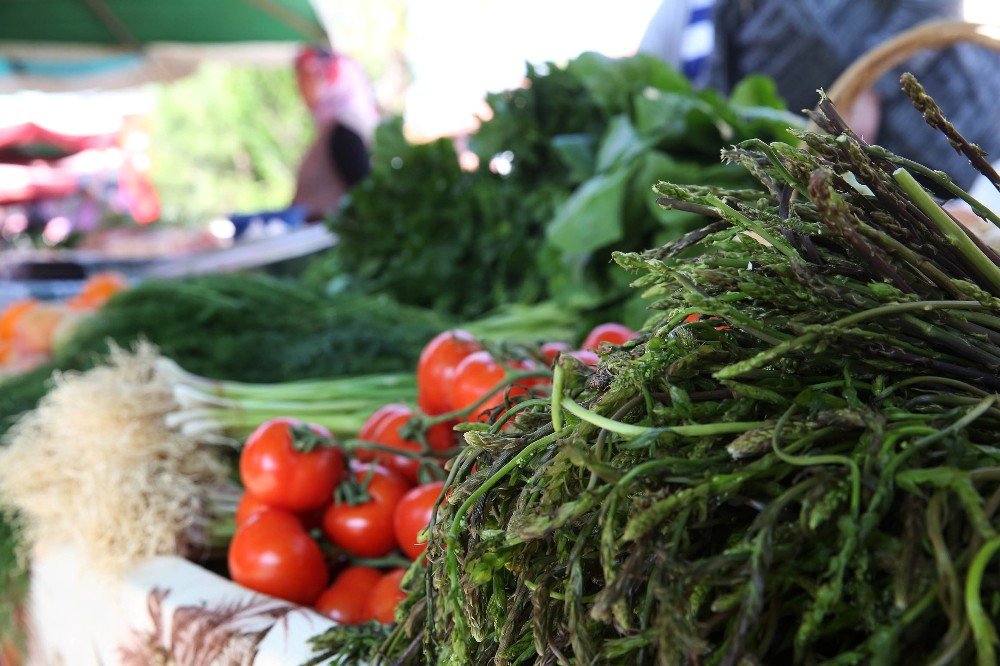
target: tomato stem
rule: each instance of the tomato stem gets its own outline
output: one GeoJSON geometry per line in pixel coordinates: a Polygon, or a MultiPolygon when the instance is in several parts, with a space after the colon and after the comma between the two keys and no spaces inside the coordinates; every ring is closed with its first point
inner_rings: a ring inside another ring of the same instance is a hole
{"type": "Polygon", "coordinates": [[[436,424],[454,420],[461,420],[473,413],[482,406],[498,392],[503,390],[506,386],[511,385],[523,379],[544,378],[552,378],[552,372],[547,370],[531,370],[529,371],[518,371],[506,373],[503,379],[494,386],[481,398],[467,407],[443,414],[425,418],[424,423],[425,428],[436,424]]]}
{"type": "Polygon", "coordinates": [[[351,564],[355,566],[364,566],[376,568],[401,568],[408,569],[413,562],[397,552],[394,552],[380,558],[351,558],[351,564]]]}

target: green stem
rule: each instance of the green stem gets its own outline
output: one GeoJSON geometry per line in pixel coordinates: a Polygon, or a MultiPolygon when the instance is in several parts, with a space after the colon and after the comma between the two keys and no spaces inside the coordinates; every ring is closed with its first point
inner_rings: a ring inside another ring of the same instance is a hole
{"type": "Polygon", "coordinates": [[[943,209],[933,200],[907,170],[900,168],[893,172],[893,177],[916,206],[935,224],[948,240],[990,284],[993,293],[1000,293],[1000,268],[993,263],[943,209]]]}
{"type": "Polygon", "coordinates": [[[779,459],[788,464],[796,466],[806,466],[832,464],[838,464],[848,466],[851,476],[851,508],[852,514],[856,521],[860,507],[861,478],[860,471],[856,462],[846,456],[829,454],[825,455],[795,455],[782,451],[780,447],[781,434],[787,421],[797,409],[797,405],[792,404],[779,419],[772,434],[772,450],[779,459]]]}
{"type": "Polygon", "coordinates": [[[756,234],[790,259],[802,261],[797,252],[783,241],[772,235],[759,224],[743,215],[715,196],[710,195],[705,198],[706,201],[719,210],[720,214],[729,221],[743,228],[756,234]]]}
{"type": "Polygon", "coordinates": [[[897,155],[877,145],[866,146],[865,150],[870,154],[908,168],[930,179],[956,197],[968,203],[974,212],[981,217],[1000,227],[1000,217],[989,208],[956,185],[945,172],[931,169],[919,163],[897,155]]]}
{"type": "Polygon", "coordinates": [[[995,666],[996,658],[994,645],[997,641],[997,635],[990,618],[983,609],[981,597],[981,590],[982,580],[986,567],[993,556],[1000,548],[1000,537],[994,537],[985,543],[972,560],[966,579],[965,594],[966,611],[975,639],[979,666],[995,666]]]}
{"type": "Polygon", "coordinates": [[[402,568],[407,569],[414,563],[399,553],[395,552],[379,558],[351,558],[351,564],[355,566],[364,566],[376,568],[402,568]]]}
{"type": "Polygon", "coordinates": [[[498,417],[496,422],[489,429],[491,433],[498,433],[505,423],[520,412],[530,408],[549,405],[551,401],[544,399],[530,399],[517,403],[498,417]]]}
{"type": "Polygon", "coordinates": [[[447,557],[450,581],[453,589],[458,589],[458,565],[457,561],[458,539],[463,521],[467,513],[480,498],[515,468],[537,451],[547,446],[569,431],[568,427],[543,437],[528,445],[514,456],[511,460],[476,489],[462,504],[455,513],[447,537],[448,548],[447,557]]]}
{"type": "Polygon", "coordinates": [[[542,378],[550,378],[553,374],[548,371],[533,370],[529,371],[508,372],[500,382],[490,389],[488,393],[471,405],[461,409],[424,419],[425,428],[444,422],[455,420],[462,420],[472,414],[494,396],[498,391],[502,391],[505,387],[523,379],[542,378]]]}
{"type": "Polygon", "coordinates": [[[628,438],[632,438],[653,432],[671,433],[691,437],[738,433],[767,425],[768,421],[744,422],[724,422],[709,424],[699,424],[658,428],[632,425],[619,422],[600,415],[583,407],[568,397],[563,397],[562,402],[565,410],[584,421],[601,428],[628,438]]]}
{"type": "Polygon", "coordinates": [[[553,427],[555,431],[561,430],[563,425],[562,412],[562,397],[565,371],[561,363],[557,359],[553,373],[553,381],[551,399],[551,412],[553,427]]]}
{"type": "Polygon", "coordinates": [[[888,304],[859,312],[847,316],[764,351],[747,360],[724,367],[715,373],[714,377],[721,380],[735,378],[750,370],[758,368],[814,341],[823,335],[871,319],[914,311],[927,311],[939,309],[972,310],[981,310],[990,309],[987,305],[974,301],[940,300],[942,301],[917,301],[888,304]]]}

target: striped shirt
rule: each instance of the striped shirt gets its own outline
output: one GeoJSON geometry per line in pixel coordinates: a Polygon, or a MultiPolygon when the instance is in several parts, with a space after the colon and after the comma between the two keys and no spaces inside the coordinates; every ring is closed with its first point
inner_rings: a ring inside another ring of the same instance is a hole
{"type": "Polygon", "coordinates": [[[709,70],[709,62],[714,48],[715,32],[712,16],[715,0],[692,0],[689,7],[686,25],[681,35],[679,52],[681,70],[692,81],[699,84],[703,84],[707,81],[709,70]]]}

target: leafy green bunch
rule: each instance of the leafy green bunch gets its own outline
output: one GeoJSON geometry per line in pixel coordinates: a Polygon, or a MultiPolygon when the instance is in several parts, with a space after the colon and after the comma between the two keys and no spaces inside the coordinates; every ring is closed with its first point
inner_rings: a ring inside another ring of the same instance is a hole
{"type": "Polygon", "coordinates": [[[681,211],[663,212],[648,195],[648,183],[661,179],[698,184],[751,184],[742,170],[718,163],[719,148],[745,138],[786,139],[788,126],[798,121],[783,110],[772,83],[762,78],[747,79],[728,100],[713,91],[696,91],[680,73],[647,54],[619,60],[587,52],[562,67],[551,64],[528,68],[524,87],[488,96],[491,116],[467,139],[480,164],[474,172],[460,169],[454,140],[446,139],[416,146],[405,139],[398,119],[382,126],[376,134],[373,176],[352,190],[347,204],[330,223],[340,242],[313,272],[315,279],[338,278],[357,289],[387,291],[402,302],[430,307],[469,318],[511,301],[528,303],[555,296],[563,306],[601,313],[594,318],[626,316],[620,305],[631,296],[626,280],[611,266],[611,249],[643,249],[678,236],[702,223],[702,217],[681,211]]]}

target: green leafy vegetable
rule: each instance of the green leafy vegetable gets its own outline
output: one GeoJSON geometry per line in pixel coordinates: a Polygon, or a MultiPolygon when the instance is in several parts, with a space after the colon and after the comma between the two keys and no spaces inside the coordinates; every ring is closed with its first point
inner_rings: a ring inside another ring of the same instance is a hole
{"type": "Polygon", "coordinates": [[[695,91],[681,74],[647,54],[618,59],[587,52],[566,65],[527,66],[527,86],[487,96],[492,114],[468,140],[479,161],[479,169],[468,173],[459,168],[455,143],[444,139],[420,146],[407,143],[398,120],[382,126],[377,134],[372,177],[352,191],[349,202],[330,223],[340,242],[312,273],[315,281],[364,292],[386,291],[404,303],[429,307],[468,319],[508,302],[528,303],[552,297],[568,308],[584,308],[587,321],[623,317],[637,308],[626,303],[636,297],[612,274],[611,249],[641,249],[678,236],[705,220],[697,216],[648,215],[653,199],[647,188],[652,179],[667,178],[684,183],[750,186],[751,182],[738,168],[718,164],[718,150],[731,143],[755,136],[767,139],[786,138],[788,124],[799,122],[781,111],[773,86],[758,77],[741,85],[732,104],[711,91],[695,91]]]}

